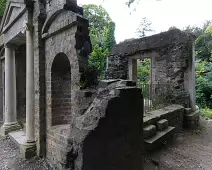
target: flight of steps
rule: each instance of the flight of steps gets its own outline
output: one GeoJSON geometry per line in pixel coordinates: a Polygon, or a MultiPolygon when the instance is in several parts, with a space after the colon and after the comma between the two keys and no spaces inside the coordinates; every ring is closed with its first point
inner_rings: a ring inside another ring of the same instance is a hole
{"type": "Polygon", "coordinates": [[[169,126],[168,124],[168,120],[164,119],[159,119],[161,120],[157,121],[155,125],[148,125],[143,128],[144,144],[146,150],[154,150],[158,148],[163,145],[166,141],[172,137],[175,131],[175,127],[169,126]]]}

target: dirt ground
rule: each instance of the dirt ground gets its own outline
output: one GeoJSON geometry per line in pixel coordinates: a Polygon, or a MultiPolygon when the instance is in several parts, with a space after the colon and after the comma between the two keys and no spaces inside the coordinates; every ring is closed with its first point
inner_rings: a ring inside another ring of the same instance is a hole
{"type": "MultiPolygon", "coordinates": [[[[184,130],[179,133],[175,135],[174,140],[168,142],[168,144],[163,146],[163,148],[155,152],[146,154],[144,162],[145,167],[144,170],[212,170],[212,121],[201,120],[201,125],[197,130],[191,131],[184,130]]],[[[48,164],[45,159],[41,159],[36,157],[32,159],[25,161],[21,156],[19,150],[13,142],[8,138],[0,137],[0,170],[52,170],[48,164]]]]}
{"type": "Polygon", "coordinates": [[[184,130],[179,133],[175,135],[174,139],[171,141],[161,149],[152,153],[148,153],[145,159],[144,164],[145,170],[212,170],[212,121],[206,121],[201,118],[200,125],[196,130],[192,131],[184,130]]]}
{"type": "Polygon", "coordinates": [[[18,148],[8,137],[0,137],[0,170],[47,170],[51,169],[48,164],[44,159],[36,158],[36,157],[26,161],[22,158],[18,148]]]}

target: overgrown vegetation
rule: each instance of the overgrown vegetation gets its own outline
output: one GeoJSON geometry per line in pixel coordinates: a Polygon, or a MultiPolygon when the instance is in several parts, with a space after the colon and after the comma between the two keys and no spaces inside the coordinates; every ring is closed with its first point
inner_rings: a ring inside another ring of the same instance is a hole
{"type": "Polygon", "coordinates": [[[149,84],[150,82],[150,74],[151,70],[150,65],[151,59],[149,58],[147,58],[143,60],[138,60],[137,64],[138,66],[137,65],[138,75],[138,83],[141,84],[149,84]]]}
{"type": "Polygon", "coordinates": [[[204,117],[210,119],[212,119],[212,109],[200,109],[200,114],[204,117]]]}
{"type": "Polygon", "coordinates": [[[206,21],[202,27],[193,27],[189,26],[184,30],[190,32],[191,32],[197,37],[195,49],[196,49],[196,97],[197,105],[201,108],[208,108],[212,109],[212,21],[206,21]]]}
{"type": "Polygon", "coordinates": [[[91,4],[89,5],[85,5],[83,6],[84,10],[84,17],[88,19],[89,20],[90,28],[89,26],[91,40],[93,48],[93,52],[91,54],[89,61],[89,65],[95,67],[98,71],[99,79],[105,78],[104,77],[104,76],[106,68],[106,60],[107,56],[113,47],[116,43],[114,33],[115,35],[115,24],[110,17],[106,10],[101,6],[91,4]]]}
{"type": "Polygon", "coordinates": [[[6,0],[0,0],[0,17],[2,17],[4,13],[4,11],[6,7],[6,0]]]}

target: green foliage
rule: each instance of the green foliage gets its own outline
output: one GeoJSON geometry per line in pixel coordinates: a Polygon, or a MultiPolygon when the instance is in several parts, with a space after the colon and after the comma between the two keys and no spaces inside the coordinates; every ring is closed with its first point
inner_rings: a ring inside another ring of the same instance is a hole
{"type": "Polygon", "coordinates": [[[91,41],[93,45],[99,44],[101,46],[103,45],[106,39],[106,37],[110,22],[112,22],[112,21],[108,13],[107,12],[101,5],[99,6],[91,4],[87,5],[85,5],[83,6],[84,12],[84,16],[89,22],[89,28],[90,33],[91,41]]]}
{"type": "Polygon", "coordinates": [[[114,34],[115,30],[115,24],[111,19],[109,15],[105,9],[101,6],[97,6],[92,4],[88,5],[83,5],[84,11],[84,17],[88,19],[89,21],[90,26],[89,28],[91,40],[93,47],[93,51],[91,54],[89,61],[90,66],[94,67],[98,70],[98,74],[100,79],[104,78],[104,74],[106,69],[106,59],[108,54],[115,44],[115,38],[114,34]]]}
{"type": "Polygon", "coordinates": [[[200,109],[200,113],[203,117],[207,118],[212,119],[212,110],[210,109],[200,109]]]}
{"type": "Polygon", "coordinates": [[[206,62],[212,61],[212,56],[211,58],[212,50],[212,42],[211,27],[212,21],[206,21],[202,27],[203,28],[187,26],[185,30],[184,31],[193,33],[197,38],[196,41],[196,47],[195,45],[196,55],[197,59],[200,59],[202,61],[208,61],[206,62]]]}
{"type": "Polygon", "coordinates": [[[197,37],[195,46],[197,62],[196,65],[196,101],[198,105],[202,108],[212,108],[212,54],[212,36],[211,32],[212,26],[212,21],[206,21],[202,27],[201,28],[188,26],[184,31],[191,32],[197,37]]]}
{"type": "Polygon", "coordinates": [[[109,25],[109,27],[106,38],[105,47],[109,50],[107,51],[111,51],[115,44],[116,44],[115,35],[115,23],[114,22],[110,22],[109,25]]]}
{"type": "Polygon", "coordinates": [[[5,8],[6,8],[6,0],[0,0],[0,17],[3,16],[5,8]]]}
{"type": "Polygon", "coordinates": [[[212,71],[212,64],[205,61],[204,62],[200,62],[198,63],[196,68],[197,72],[196,77],[196,100],[198,105],[202,108],[212,108],[212,74],[211,69],[212,71]]]}
{"type": "Polygon", "coordinates": [[[137,62],[138,66],[137,68],[138,78],[138,83],[141,84],[148,84],[150,80],[150,72],[151,70],[150,65],[151,59],[147,58],[146,59],[142,60],[144,61],[140,60],[137,62]]]}
{"type": "Polygon", "coordinates": [[[97,76],[98,78],[98,72],[96,68],[90,65],[87,65],[84,71],[81,76],[80,82],[81,86],[81,89],[84,89],[88,87],[96,87],[97,84],[98,86],[98,81],[97,76]]]}
{"type": "Polygon", "coordinates": [[[99,74],[99,78],[102,79],[104,78],[104,74],[106,66],[106,58],[108,54],[109,53],[107,49],[105,50],[97,44],[93,47],[93,51],[89,60],[89,64],[97,69],[99,74]]]}

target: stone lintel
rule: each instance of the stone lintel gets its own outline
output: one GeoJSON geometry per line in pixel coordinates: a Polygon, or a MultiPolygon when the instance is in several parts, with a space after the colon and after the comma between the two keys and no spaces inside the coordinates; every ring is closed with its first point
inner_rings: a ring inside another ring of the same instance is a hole
{"type": "Polygon", "coordinates": [[[29,143],[25,142],[25,143],[20,145],[20,151],[24,159],[26,159],[36,156],[36,143],[35,142],[29,143]]]}
{"type": "Polygon", "coordinates": [[[21,125],[17,123],[13,124],[4,125],[6,124],[4,124],[1,128],[1,135],[4,136],[9,135],[7,134],[13,131],[16,131],[22,129],[21,125]]]}

